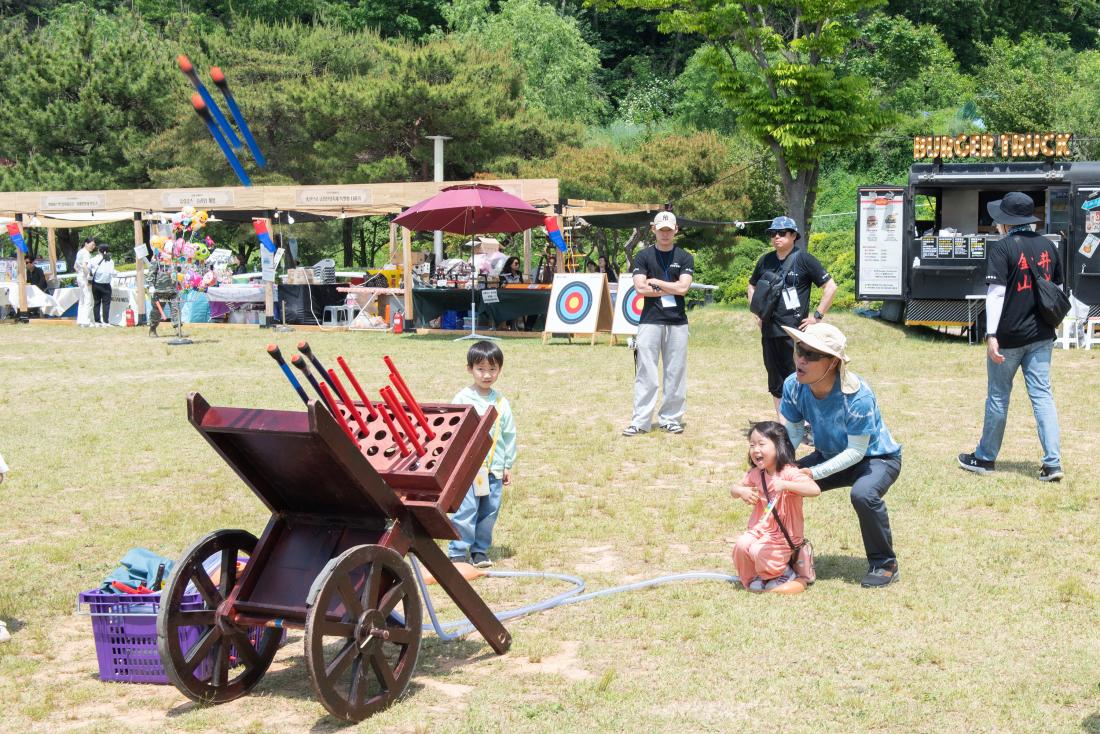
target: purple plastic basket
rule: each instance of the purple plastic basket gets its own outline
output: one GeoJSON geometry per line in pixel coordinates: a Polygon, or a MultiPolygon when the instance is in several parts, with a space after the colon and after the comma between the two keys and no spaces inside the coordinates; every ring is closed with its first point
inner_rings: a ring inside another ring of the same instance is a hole
{"type": "MultiPolygon", "coordinates": [[[[157,648],[156,620],[160,605],[160,593],[136,595],[109,593],[96,589],[81,593],[78,598],[80,604],[87,605],[91,618],[101,680],[140,683],[164,684],[168,682],[157,648]]],[[[200,630],[196,627],[184,627],[179,631],[181,647],[186,652],[198,641],[200,630]]],[[[183,610],[202,609],[202,600],[198,594],[184,596],[183,610]]],[[[201,678],[203,665],[196,672],[201,678]]]]}
{"type": "MultiPolygon", "coordinates": [[[[156,621],[160,606],[160,593],[137,595],[109,593],[97,589],[81,593],[78,598],[79,603],[87,606],[91,617],[101,680],[138,683],[167,684],[168,680],[157,649],[156,621]]],[[[201,632],[200,627],[180,627],[179,632],[181,649],[185,654],[197,643],[201,632]]],[[[202,597],[198,594],[188,594],[183,597],[181,609],[185,611],[203,609],[202,597]]],[[[198,665],[193,675],[200,679],[208,679],[213,668],[209,658],[198,665]]],[[[258,643],[264,627],[250,628],[249,636],[254,645],[258,643]]],[[[235,648],[230,648],[231,665],[236,666],[237,656],[235,648]]],[[[280,647],[286,643],[286,629],[280,636],[280,647]]]]}

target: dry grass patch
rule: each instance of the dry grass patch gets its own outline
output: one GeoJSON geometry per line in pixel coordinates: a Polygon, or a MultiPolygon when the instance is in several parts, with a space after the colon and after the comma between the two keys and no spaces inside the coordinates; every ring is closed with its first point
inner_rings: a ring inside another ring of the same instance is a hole
{"type": "MultiPolygon", "coordinates": [[[[717,582],[692,582],[601,598],[508,623],[515,644],[498,658],[476,634],[450,643],[426,635],[409,695],[390,710],[349,730],[369,732],[515,732],[732,731],[762,720],[789,732],[1100,732],[1100,560],[1095,553],[1100,497],[1091,473],[1092,429],[1100,416],[1092,390],[1098,353],[1056,351],[1054,373],[1068,480],[1053,487],[1034,480],[1040,454],[1030,410],[1019,382],[997,475],[981,479],[958,470],[954,456],[973,447],[981,427],[985,375],[982,350],[957,341],[842,314],[834,319],[849,336],[854,368],[876,388],[886,421],[904,449],[903,475],[887,497],[902,569],[901,583],[877,592],[857,587],[865,566],[857,522],[843,490],[806,502],[807,531],[818,549],[820,581],[799,597],[751,596],[717,582]]],[[[1,488],[0,618],[11,620],[16,637],[0,651],[0,732],[345,732],[312,697],[297,633],[253,694],[221,707],[197,708],[172,688],[98,682],[89,619],[71,613],[77,592],[95,586],[128,549],[139,544],[174,557],[207,532],[229,526],[261,531],[268,513],[185,421],[184,396],[197,389],[213,404],[298,409],[296,398],[262,348],[273,337],[287,354],[301,337],[246,330],[202,331],[199,344],[174,349],[134,332],[0,325],[0,410],[5,428],[0,447],[14,471],[1,488]]],[[[731,572],[730,545],[745,523],[745,509],[728,498],[728,486],[744,470],[745,422],[771,414],[755,329],[746,311],[710,308],[692,315],[687,430],[681,437],[656,433],[628,440],[617,435],[629,420],[633,367],[629,350],[600,345],[508,341],[501,388],[512,401],[519,428],[519,464],[496,531],[496,568],[577,573],[594,589],[690,570],[731,572]]],[[[386,380],[381,354],[392,354],[416,394],[424,400],[448,400],[466,381],[464,345],[441,338],[311,332],[306,337],[326,362],[343,353],[367,386],[386,380]]],[[[561,592],[560,582],[484,578],[477,587],[495,609],[519,606],[561,592]]],[[[432,587],[443,619],[455,618],[454,607],[432,587]]]]}

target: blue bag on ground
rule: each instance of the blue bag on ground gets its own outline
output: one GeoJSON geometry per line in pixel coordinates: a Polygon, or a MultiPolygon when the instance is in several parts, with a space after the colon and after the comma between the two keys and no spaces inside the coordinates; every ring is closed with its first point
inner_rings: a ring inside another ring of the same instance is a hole
{"type": "Polygon", "coordinates": [[[158,568],[163,564],[162,582],[166,581],[174,564],[172,560],[159,555],[145,548],[133,548],[126,553],[121,562],[122,565],[108,575],[100,587],[101,591],[113,593],[121,593],[111,585],[113,581],[118,581],[128,586],[135,588],[143,584],[150,589],[156,579],[158,568]]]}

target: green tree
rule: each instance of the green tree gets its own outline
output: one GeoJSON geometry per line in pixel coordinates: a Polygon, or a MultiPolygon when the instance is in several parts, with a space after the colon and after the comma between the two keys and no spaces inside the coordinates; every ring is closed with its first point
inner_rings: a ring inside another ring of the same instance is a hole
{"type": "Polygon", "coordinates": [[[1068,49],[1063,38],[1025,33],[1018,39],[997,38],[990,44],[981,48],[985,63],[977,73],[978,90],[977,103],[986,128],[994,132],[1043,131],[1053,127],[1058,106],[1062,103],[1062,98],[1070,93],[1068,69],[1073,66],[1073,52],[1068,49]]]}
{"type": "MultiPolygon", "coordinates": [[[[558,177],[562,197],[662,205],[671,201],[678,216],[715,221],[729,221],[746,218],[751,205],[751,169],[739,170],[752,158],[747,146],[708,132],[695,132],[688,134],[665,134],[626,146],[562,147],[555,155],[542,160],[522,162],[513,173],[523,177],[558,177]]],[[[731,251],[736,235],[727,228],[697,228],[686,231],[684,242],[690,247],[731,251]]],[[[648,236],[648,230],[643,230],[626,244],[627,251],[643,237],[648,236]]],[[[621,232],[604,239],[624,239],[621,232]]]]}
{"type": "MultiPolygon", "coordinates": [[[[214,31],[188,46],[203,49],[192,58],[199,70],[217,62],[225,69],[240,106],[269,162],[266,170],[257,170],[249,158],[244,161],[256,184],[309,184],[423,180],[430,177],[433,146],[427,135],[448,134],[446,177],[450,179],[470,178],[505,153],[529,158],[555,150],[560,141],[574,139],[578,130],[537,116],[523,106],[521,73],[504,50],[487,49],[474,38],[434,39],[425,43],[383,38],[370,31],[348,32],[324,22],[308,26],[296,23],[283,25],[256,24],[233,31],[214,31]]],[[[143,152],[153,183],[168,186],[233,185],[235,178],[200,120],[188,112],[143,152]]],[[[346,266],[354,259],[356,231],[340,226],[333,236],[343,241],[346,266]]],[[[303,237],[299,245],[312,254],[311,243],[303,237]]],[[[185,39],[192,31],[184,28],[179,34],[185,39]]]]}
{"type": "Polygon", "coordinates": [[[915,25],[905,17],[893,17],[879,13],[863,25],[861,38],[857,40],[847,58],[846,65],[851,72],[870,80],[879,95],[891,109],[907,114],[922,113],[951,107],[956,110],[975,96],[974,80],[960,72],[958,63],[936,27],[929,25],[915,25]]]}
{"type": "Polygon", "coordinates": [[[996,38],[1017,39],[1027,33],[1040,35],[1061,34],[1067,39],[1071,48],[1078,50],[1098,47],[1097,28],[1100,24],[1100,3],[1095,0],[1075,0],[1071,2],[1023,2],[1019,0],[888,0],[888,14],[903,16],[918,25],[934,25],[966,71],[980,71],[986,60],[981,45],[988,45],[996,38]]]}
{"type": "Polygon", "coordinates": [[[480,43],[490,49],[507,49],[523,73],[523,95],[528,104],[553,118],[593,123],[605,115],[608,106],[597,82],[600,60],[598,51],[586,42],[575,19],[557,13],[553,7],[536,0],[502,0],[497,13],[489,13],[487,0],[465,0],[444,8],[443,13],[452,29],[463,38],[480,43]]]}
{"type": "MultiPolygon", "coordinates": [[[[258,25],[207,34],[193,60],[201,70],[216,62],[224,67],[237,99],[269,162],[267,171],[254,171],[257,183],[295,182],[301,184],[428,179],[432,160],[432,134],[448,134],[446,177],[468,178],[506,151],[524,157],[552,152],[560,141],[574,139],[577,129],[547,121],[524,109],[521,72],[503,51],[489,50],[472,38],[436,39],[420,44],[397,39],[383,39],[371,31],[348,32],[320,22],[314,25],[258,25]]],[[[182,117],[147,153],[154,180],[179,185],[232,184],[233,175],[194,113],[182,117]]]]}
{"type": "Polygon", "coordinates": [[[730,135],[737,130],[737,116],[725,100],[713,93],[720,80],[718,70],[722,64],[721,52],[713,46],[708,45],[699,48],[688,62],[682,74],[676,79],[674,93],[674,115],[683,123],[699,130],[713,130],[730,135]]]}
{"type": "Polygon", "coordinates": [[[841,62],[850,43],[857,35],[857,16],[878,4],[880,0],[784,0],[766,5],[728,0],[613,0],[617,5],[660,10],[662,31],[698,33],[722,53],[713,60],[719,78],[715,89],[729,104],[742,128],[771,150],[786,196],[788,213],[807,226],[812,219],[821,161],[825,154],[863,142],[888,119],[865,78],[846,72],[841,62]]]}
{"type": "Polygon", "coordinates": [[[1072,93],[1078,90],[1092,90],[1100,88],[1100,51],[1085,51],[1075,55],[1065,91],[1069,92],[1061,96],[1054,114],[1052,129],[1077,133],[1083,138],[1075,141],[1076,154],[1083,160],[1100,160],[1100,143],[1094,138],[1096,130],[1100,129],[1100,105],[1093,94],[1072,93]]]}
{"type": "MultiPolygon", "coordinates": [[[[140,19],[126,12],[112,16],[79,3],[60,9],[50,24],[34,28],[21,18],[6,19],[2,24],[8,42],[0,49],[0,95],[5,101],[5,113],[0,118],[0,156],[7,164],[0,167],[0,186],[5,190],[49,190],[139,188],[151,183],[139,153],[176,119],[177,107],[169,104],[167,116],[161,101],[175,97],[182,100],[182,79],[171,67],[171,50],[140,19]]],[[[70,263],[76,250],[76,230],[59,230],[59,246],[70,263]]]]}

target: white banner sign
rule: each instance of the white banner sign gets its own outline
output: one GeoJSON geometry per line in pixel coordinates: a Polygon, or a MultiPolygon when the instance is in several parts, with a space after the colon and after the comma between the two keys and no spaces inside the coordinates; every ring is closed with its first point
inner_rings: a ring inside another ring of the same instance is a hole
{"type": "Polygon", "coordinates": [[[51,194],[42,196],[40,202],[40,209],[44,211],[100,210],[106,207],[105,195],[96,193],[82,193],[78,194],[63,194],[59,195],[51,194]]]}
{"type": "Polygon", "coordinates": [[[326,188],[324,189],[306,189],[297,191],[297,204],[311,206],[371,205],[372,201],[371,191],[364,189],[348,189],[326,188]]]}
{"type": "Polygon", "coordinates": [[[178,190],[163,192],[162,199],[164,208],[170,210],[178,210],[186,206],[191,206],[197,209],[202,209],[219,206],[232,206],[235,202],[233,191],[223,190],[178,190]]]}
{"type": "Polygon", "coordinates": [[[903,274],[904,270],[903,195],[901,191],[875,191],[865,190],[860,193],[858,217],[859,239],[859,280],[856,291],[862,295],[903,296],[903,274]]]}

